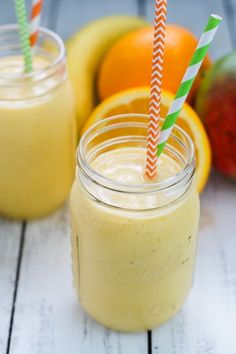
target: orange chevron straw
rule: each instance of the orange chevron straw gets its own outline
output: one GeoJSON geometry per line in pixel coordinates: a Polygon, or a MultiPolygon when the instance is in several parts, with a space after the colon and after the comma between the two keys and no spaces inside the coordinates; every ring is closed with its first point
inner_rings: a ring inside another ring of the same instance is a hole
{"type": "Polygon", "coordinates": [[[32,8],[31,12],[30,27],[30,44],[32,48],[34,48],[36,44],[38,36],[38,29],[40,24],[40,20],[43,2],[43,0],[33,0],[32,8]]]}
{"type": "Polygon", "coordinates": [[[152,64],[151,87],[151,92],[149,104],[149,116],[148,133],[147,144],[146,167],[145,172],[146,176],[150,179],[154,178],[157,174],[157,151],[160,132],[159,121],[160,123],[160,112],[161,96],[162,80],[163,70],[164,54],[165,32],[166,22],[167,4],[167,0],[156,0],[155,7],[155,19],[154,32],[153,49],[152,64]]]}

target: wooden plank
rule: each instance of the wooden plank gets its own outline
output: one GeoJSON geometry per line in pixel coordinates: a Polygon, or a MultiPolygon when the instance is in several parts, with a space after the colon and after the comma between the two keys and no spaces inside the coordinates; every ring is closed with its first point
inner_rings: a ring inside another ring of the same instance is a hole
{"type": "MultiPolygon", "coordinates": [[[[16,18],[14,8],[14,1],[5,0],[1,0],[0,11],[0,25],[3,25],[16,22],[16,18]]],[[[48,26],[49,18],[50,10],[49,12],[50,7],[50,3],[54,0],[45,0],[43,6],[43,11],[41,19],[42,23],[41,22],[42,26],[48,26]]],[[[32,5],[32,0],[26,0],[26,4],[28,12],[30,13],[31,3],[32,5]]]]}
{"type": "Polygon", "coordinates": [[[0,25],[3,25],[8,23],[12,23],[16,22],[15,19],[14,9],[14,5],[12,1],[7,0],[3,0],[1,1],[0,12],[0,25]]]}
{"type": "MultiPolygon", "coordinates": [[[[214,40],[214,42],[210,49],[210,52],[213,58],[215,59],[227,53],[231,50],[231,44],[225,11],[221,0],[206,0],[202,1],[190,0],[168,0],[168,23],[176,23],[185,26],[195,33],[199,38],[207,21],[208,17],[211,13],[216,13],[223,16],[224,20],[214,40]]],[[[147,0],[147,15],[149,20],[152,21],[153,19],[154,0],[147,0]]]]}
{"type": "Polygon", "coordinates": [[[222,0],[208,0],[204,2],[207,14],[214,13],[221,15],[223,17],[223,21],[216,36],[215,37],[214,42],[210,50],[211,54],[212,52],[213,59],[216,59],[228,53],[232,50],[232,45],[229,28],[228,25],[228,17],[225,11],[222,0]]]}
{"type": "Polygon", "coordinates": [[[236,261],[235,257],[236,241],[235,235],[236,225],[236,206],[235,202],[236,198],[236,192],[234,184],[216,174],[212,176],[211,182],[201,198],[201,211],[202,213],[198,255],[195,279],[195,283],[190,296],[183,310],[171,321],[153,332],[153,354],[200,354],[204,353],[217,354],[230,354],[235,353],[236,343],[236,303],[235,299],[236,295],[236,261]]]}
{"type": "Polygon", "coordinates": [[[85,314],[79,305],[72,284],[70,249],[69,220],[65,207],[44,220],[29,223],[26,230],[24,252],[17,298],[10,354],[28,353],[37,354],[75,354],[79,352],[85,354],[102,354],[106,353],[119,354],[147,354],[147,345],[146,334],[136,335],[128,335],[112,332],[97,324],[85,314]]]}
{"type": "Polygon", "coordinates": [[[62,1],[59,15],[58,20],[57,32],[64,38],[67,38],[80,28],[90,21],[91,21],[100,17],[112,15],[117,14],[129,14],[133,15],[137,13],[137,5],[136,0],[114,1],[116,0],[91,0],[87,1],[81,0],[70,0],[68,1],[62,1]]]}
{"type": "Polygon", "coordinates": [[[138,15],[142,17],[146,17],[147,16],[146,9],[147,11],[146,1],[144,0],[137,0],[137,11],[138,15]]]}
{"type": "Polygon", "coordinates": [[[236,51],[236,0],[223,0],[225,11],[227,18],[228,26],[232,44],[233,47],[236,51]]]}
{"type": "Polygon", "coordinates": [[[12,307],[14,295],[15,286],[15,282],[20,241],[21,229],[21,224],[17,222],[10,222],[6,220],[1,219],[0,222],[0,353],[4,354],[6,351],[11,318],[12,307]]]}

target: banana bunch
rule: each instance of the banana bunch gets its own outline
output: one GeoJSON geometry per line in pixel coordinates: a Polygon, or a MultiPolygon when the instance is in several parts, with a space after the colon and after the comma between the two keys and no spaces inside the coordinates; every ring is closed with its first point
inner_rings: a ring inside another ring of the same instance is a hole
{"type": "Polygon", "coordinates": [[[121,36],[130,31],[146,26],[148,24],[141,18],[130,16],[110,16],[95,21],[87,25],[70,39],[67,44],[67,58],[69,78],[70,78],[74,91],[77,115],[77,122],[78,132],[79,134],[86,119],[92,111],[96,104],[96,92],[95,88],[96,84],[96,76],[99,66],[104,55],[111,45],[121,36]]]}

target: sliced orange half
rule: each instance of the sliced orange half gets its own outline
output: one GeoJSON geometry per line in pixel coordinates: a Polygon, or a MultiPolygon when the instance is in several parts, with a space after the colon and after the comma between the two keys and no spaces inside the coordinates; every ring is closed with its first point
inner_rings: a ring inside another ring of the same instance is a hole
{"type": "MultiPolygon", "coordinates": [[[[148,110],[150,91],[149,87],[141,87],[123,91],[108,98],[97,106],[88,119],[83,128],[82,133],[94,124],[104,118],[113,116],[118,114],[133,113],[140,113],[147,114],[148,110]]],[[[204,188],[207,182],[211,166],[211,153],[210,144],[203,125],[199,117],[193,109],[187,104],[185,104],[176,123],[185,130],[191,137],[194,143],[196,152],[197,174],[197,183],[198,191],[201,192],[204,188]]],[[[162,91],[161,116],[165,117],[174,98],[172,94],[166,91],[162,91]]]]}

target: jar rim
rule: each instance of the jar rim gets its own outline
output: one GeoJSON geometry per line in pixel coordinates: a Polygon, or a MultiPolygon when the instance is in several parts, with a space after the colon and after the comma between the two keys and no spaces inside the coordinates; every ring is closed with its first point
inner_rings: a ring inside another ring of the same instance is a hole
{"type": "MultiPolygon", "coordinates": [[[[183,169],[176,174],[162,181],[136,184],[137,185],[118,182],[106,177],[99,173],[94,169],[91,166],[86,158],[85,149],[89,136],[100,126],[98,125],[104,126],[104,124],[109,123],[118,119],[120,120],[129,118],[134,117],[145,119],[148,121],[149,116],[145,114],[128,113],[130,114],[124,114],[112,116],[104,119],[95,124],[86,131],[82,137],[79,144],[76,155],[77,157],[77,164],[81,167],[83,172],[87,177],[98,185],[102,185],[108,189],[121,192],[130,193],[140,194],[153,192],[157,192],[162,190],[167,189],[179,184],[188,178],[189,180],[193,176],[195,169],[195,152],[194,145],[190,137],[182,128],[175,124],[174,128],[185,138],[188,144],[188,152],[187,161],[183,169]]],[[[177,138],[172,131],[170,136],[176,140],[177,138]]]]}
{"type": "MultiPolygon", "coordinates": [[[[7,73],[1,73],[1,79],[6,79],[8,82],[8,87],[10,82],[19,84],[20,82],[24,83],[26,79],[32,78],[35,83],[41,81],[47,77],[51,75],[52,70],[56,67],[61,64],[61,63],[65,57],[65,48],[64,43],[60,36],[51,30],[41,26],[39,28],[39,33],[47,36],[54,41],[57,46],[58,50],[58,54],[51,62],[42,69],[34,71],[27,73],[23,72],[19,75],[14,75],[7,73]]],[[[7,24],[5,25],[0,25],[0,36],[10,31],[14,33],[18,33],[18,28],[19,28],[18,24],[7,24]]]]}

